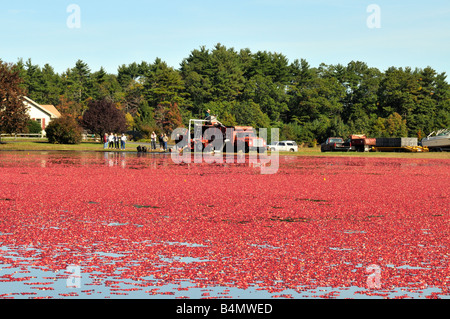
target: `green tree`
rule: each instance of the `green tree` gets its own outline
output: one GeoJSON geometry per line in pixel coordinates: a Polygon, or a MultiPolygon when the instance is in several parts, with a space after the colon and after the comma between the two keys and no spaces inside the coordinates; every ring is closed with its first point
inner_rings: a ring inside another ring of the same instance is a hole
{"type": "Polygon", "coordinates": [[[64,90],[64,95],[69,101],[73,101],[76,105],[76,109],[75,111],[78,118],[82,117],[83,113],[87,108],[88,102],[93,99],[93,81],[90,69],[86,63],[81,60],[78,60],[73,68],[69,69],[63,73],[61,78],[64,90]]]}
{"type": "Polygon", "coordinates": [[[163,130],[169,132],[175,128],[175,126],[182,124],[177,120],[181,118],[181,113],[180,108],[187,108],[189,105],[185,88],[184,82],[179,71],[173,69],[160,59],[156,59],[154,64],[150,66],[150,70],[145,75],[145,79],[143,85],[143,95],[150,108],[154,110],[155,122],[159,130],[163,130]],[[173,119],[174,123],[170,123],[173,119]]]}
{"type": "Polygon", "coordinates": [[[53,67],[48,64],[45,64],[41,71],[42,73],[43,88],[41,96],[39,100],[36,100],[37,103],[46,104],[57,105],[59,101],[59,98],[62,92],[62,83],[59,75],[54,71],[53,67]]]}
{"type": "Polygon", "coordinates": [[[377,114],[378,92],[381,79],[381,72],[375,68],[369,68],[366,63],[359,61],[352,61],[346,66],[338,65],[330,67],[331,71],[342,86],[345,92],[342,101],[343,107],[342,118],[344,122],[352,120],[355,121],[356,118],[361,117],[367,118],[371,114],[377,114]]]}
{"type": "Polygon", "coordinates": [[[390,137],[408,137],[408,130],[406,124],[406,120],[402,118],[403,117],[399,114],[394,112],[393,114],[389,115],[389,116],[386,121],[386,130],[390,137]]]}
{"type": "Polygon", "coordinates": [[[28,59],[24,64],[21,59],[17,65],[17,67],[21,69],[20,73],[22,77],[27,93],[28,97],[35,101],[39,103],[43,103],[43,95],[44,87],[43,82],[44,82],[41,70],[39,66],[32,63],[31,59],[28,59]]]}
{"type": "Polygon", "coordinates": [[[371,126],[370,124],[369,132],[371,137],[379,138],[384,137],[389,137],[389,136],[386,129],[386,119],[374,115],[370,120],[371,126]]]}
{"type": "Polygon", "coordinates": [[[128,65],[124,64],[118,67],[118,72],[117,79],[122,88],[126,88],[134,82],[139,80],[144,77],[146,73],[150,70],[151,66],[147,62],[143,61],[142,63],[138,64],[134,62],[128,65]]]}
{"type": "Polygon", "coordinates": [[[450,89],[449,85],[446,81],[446,77],[445,73],[439,74],[433,69],[430,67],[423,69],[416,69],[417,81],[419,86],[416,99],[416,107],[414,112],[410,117],[407,124],[410,134],[417,134],[421,131],[425,132],[427,135],[433,131],[448,127],[450,124],[450,119],[448,116],[450,109],[450,89]]]}
{"type": "Polygon", "coordinates": [[[99,71],[95,72],[91,75],[92,77],[92,94],[88,97],[97,100],[105,98],[110,99],[114,101],[120,101],[121,97],[122,97],[120,93],[122,91],[116,75],[112,74],[108,74],[102,66],[99,71]]]}
{"type": "Polygon", "coordinates": [[[28,124],[24,131],[26,133],[36,134],[40,134],[42,131],[42,127],[40,123],[34,120],[29,119],[28,124]]]}
{"type": "Polygon", "coordinates": [[[186,87],[186,90],[192,103],[193,109],[192,108],[193,113],[198,114],[202,105],[213,100],[213,92],[212,88],[213,86],[212,81],[213,71],[211,66],[209,49],[208,51],[203,45],[200,49],[196,49],[191,52],[189,57],[184,59],[181,64],[180,71],[186,87]]]}
{"type": "Polygon", "coordinates": [[[286,85],[281,83],[273,82],[270,76],[266,76],[259,74],[257,74],[247,81],[242,100],[251,100],[260,105],[261,110],[269,116],[272,121],[280,121],[282,117],[288,110],[288,101],[289,97],[286,93],[286,85]]]}
{"type": "Polygon", "coordinates": [[[344,137],[344,139],[350,134],[348,127],[341,118],[340,116],[336,116],[331,119],[330,124],[327,131],[327,136],[331,136],[344,137]]]}
{"type": "Polygon", "coordinates": [[[273,83],[287,84],[290,80],[290,70],[289,63],[287,57],[279,53],[275,53],[263,51],[259,51],[254,54],[251,65],[249,69],[246,73],[249,79],[256,75],[260,75],[270,79],[273,83]]]}
{"type": "Polygon", "coordinates": [[[61,79],[60,77],[49,64],[45,64],[43,68],[40,68],[39,65],[34,65],[29,58],[25,63],[20,59],[16,65],[19,70],[20,76],[23,81],[23,86],[27,93],[28,97],[40,104],[48,104],[57,105],[62,91],[61,79]]]}
{"type": "Polygon", "coordinates": [[[231,113],[235,119],[238,125],[251,126],[255,128],[268,128],[270,125],[270,120],[268,116],[261,110],[259,105],[252,101],[247,101],[243,102],[236,102],[232,104],[232,108],[231,113]]]}
{"type": "Polygon", "coordinates": [[[321,116],[325,116],[329,118],[336,116],[340,116],[343,110],[343,104],[341,101],[345,94],[344,89],[339,83],[335,77],[331,76],[320,76],[317,72],[316,75],[306,81],[300,81],[291,86],[290,91],[291,99],[289,109],[291,118],[295,116],[298,119],[306,119],[310,121],[317,119],[321,116]]]}
{"type": "Polygon", "coordinates": [[[354,110],[351,114],[350,112],[350,117],[346,123],[347,123],[349,132],[350,132],[354,134],[362,134],[369,135],[370,128],[371,126],[370,117],[364,110],[361,104],[353,106],[354,110]]]}
{"type": "Polygon", "coordinates": [[[154,117],[154,113],[153,109],[149,106],[147,101],[143,100],[140,105],[134,119],[134,122],[137,129],[139,131],[143,134],[145,138],[149,138],[152,131],[157,129],[156,123],[154,117]]]}
{"type": "Polygon", "coordinates": [[[211,52],[204,47],[191,52],[190,56],[182,61],[180,70],[186,86],[186,91],[189,95],[192,105],[191,105],[193,114],[201,115],[203,109],[205,104],[210,102],[227,101],[229,102],[238,100],[242,93],[245,83],[242,67],[242,57],[232,48],[228,49],[221,44],[217,44],[211,52]]]}
{"type": "Polygon", "coordinates": [[[409,136],[426,135],[433,131],[450,126],[450,90],[445,73],[439,73],[430,67],[419,69],[392,67],[383,72],[360,61],[352,61],[346,65],[341,64],[331,65],[321,64],[313,69],[305,59],[289,61],[283,54],[265,51],[251,52],[248,48],[237,51],[233,48],[227,48],[219,43],[209,50],[203,46],[190,52],[189,56],[182,61],[179,69],[170,68],[159,58],[153,63],[144,62],[118,66],[117,74],[109,74],[102,68],[93,74],[85,62],[78,60],[74,67],[59,75],[47,64],[41,68],[29,61],[19,60],[16,67],[22,80],[21,87],[28,92],[28,96],[42,104],[54,104],[63,113],[79,119],[86,110],[90,101],[106,98],[114,102],[117,108],[128,114],[128,123],[143,132],[151,130],[169,130],[180,123],[187,125],[190,118],[202,118],[206,109],[211,109],[221,122],[228,125],[246,124],[261,127],[277,127],[283,130],[283,134],[310,143],[322,139],[328,135],[355,133],[377,136],[390,136],[403,133],[405,124],[409,136]]]}
{"type": "Polygon", "coordinates": [[[394,113],[397,113],[402,116],[405,120],[409,121],[409,120],[416,110],[420,88],[418,81],[418,75],[413,72],[410,68],[397,68],[391,67],[386,71],[383,79],[380,84],[379,92],[380,112],[382,117],[387,117],[394,113]]]}

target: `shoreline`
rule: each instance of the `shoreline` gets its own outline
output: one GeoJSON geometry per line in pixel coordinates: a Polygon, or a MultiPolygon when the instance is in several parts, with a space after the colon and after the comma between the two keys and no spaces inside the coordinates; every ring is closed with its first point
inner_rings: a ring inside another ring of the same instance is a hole
{"type": "MultiPolygon", "coordinates": [[[[294,153],[290,152],[279,152],[280,156],[304,157],[343,158],[347,157],[350,158],[388,158],[407,159],[450,160],[450,153],[413,153],[379,152],[357,153],[356,154],[344,152],[329,152],[325,153],[305,152],[299,152],[294,153]]],[[[73,149],[74,150],[66,149],[10,149],[4,150],[0,149],[0,153],[8,153],[19,152],[23,153],[28,152],[37,153],[41,152],[62,153],[115,153],[147,155],[166,155],[173,153],[169,151],[164,152],[160,151],[137,152],[137,150],[111,150],[73,149]]],[[[233,153],[233,155],[238,155],[237,153],[233,153]]],[[[270,152],[268,152],[269,156],[270,152]]]]}
{"type": "MultiPolygon", "coordinates": [[[[39,140],[25,140],[5,141],[3,138],[0,144],[0,152],[90,152],[102,153],[109,152],[125,153],[148,154],[171,154],[170,150],[166,151],[148,151],[145,153],[140,153],[136,150],[139,145],[149,147],[151,143],[127,142],[125,150],[119,149],[103,149],[103,143],[89,142],[83,142],[79,144],[51,144],[45,141],[39,140]]],[[[397,158],[420,159],[445,159],[450,160],[450,152],[419,152],[415,153],[411,152],[326,152],[322,152],[318,148],[300,148],[298,152],[279,152],[280,155],[287,156],[336,157],[371,158],[397,158]]],[[[169,149],[174,145],[168,145],[169,149]]],[[[271,154],[271,152],[266,153],[271,154]]]]}

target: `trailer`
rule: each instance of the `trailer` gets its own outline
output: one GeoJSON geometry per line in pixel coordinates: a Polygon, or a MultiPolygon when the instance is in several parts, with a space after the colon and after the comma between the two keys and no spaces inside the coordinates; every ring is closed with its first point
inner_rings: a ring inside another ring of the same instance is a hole
{"type": "Polygon", "coordinates": [[[378,152],[428,152],[428,148],[426,147],[419,146],[418,142],[418,138],[376,138],[375,146],[372,147],[372,150],[378,152]]]}

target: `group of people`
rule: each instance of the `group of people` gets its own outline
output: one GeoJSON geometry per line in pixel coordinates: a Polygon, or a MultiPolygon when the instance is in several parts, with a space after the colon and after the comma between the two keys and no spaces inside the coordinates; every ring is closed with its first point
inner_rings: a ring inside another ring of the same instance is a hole
{"type": "MultiPolygon", "coordinates": [[[[112,133],[105,133],[102,139],[103,143],[103,149],[120,149],[125,150],[126,142],[127,142],[127,138],[125,134],[120,135],[112,133]]],[[[157,150],[157,139],[159,142],[159,151],[168,151],[168,141],[169,139],[166,133],[162,133],[158,137],[155,132],[151,132],[151,150],[153,151],[157,150]]]]}
{"type": "Polygon", "coordinates": [[[104,149],[120,149],[125,150],[125,146],[126,144],[127,138],[125,134],[123,134],[120,136],[117,134],[110,133],[109,136],[106,132],[103,137],[104,149]]]}
{"type": "MultiPolygon", "coordinates": [[[[120,149],[125,150],[127,138],[125,134],[120,135],[111,133],[109,134],[105,133],[103,137],[104,149],[120,149]]],[[[153,131],[150,136],[151,140],[151,150],[156,152],[157,148],[157,140],[159,143],[159,151],[168,151],[168,142],[169,138],[165,133],[161,133],[159,136],[153,131]]],[[[205,114],[205,119],[207,124],[212,125],[223,125],[217,119],[216,115],[211,115],[209,108],[205,114]]],[[[138,152],[147,152],[147,148],[139,146],[138,148],[138,152]]]]}
{"type": "Polygon", "coordinates": [[[161,133],[160,136],[156,136],[158,135],[153,131],[150,136],[151,138],[151,150],[147,149],[147,147],[143,146],[143,147],[139,145],[137,148],[138,153],[145,153],[148,151],[156,151],[157,149],[157,139],[159,142],[159,150],[162,151],[167,151],[168,149],[168,142],[169,138],[168,137],[165,133],[161,133]]]}
{"type": "Polygon", "coordinates": [[[167,135],[165,133],[161,133],[158,137],[156,133],[153,131],[151,134],[151,146],[152,150],[156,150],[157,146],[157,139],[158,139],[160,151],[165,150],[163,151],[167,151],[167,144],[169,139],[167,135]]]}

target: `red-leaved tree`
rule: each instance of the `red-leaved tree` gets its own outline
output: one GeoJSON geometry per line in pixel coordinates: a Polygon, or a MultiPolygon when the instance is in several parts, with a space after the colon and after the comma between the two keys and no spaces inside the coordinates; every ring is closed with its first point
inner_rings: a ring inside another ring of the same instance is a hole
{"type": "Polygon", "coordinates": [[[83,127],[93,132],[102,136],[106,133],[122,133],[126,131],[127,127],[125,115],[121,110],[119,110],[114,102],[110,100],[105,98],[105,99],[91,101],[88,105],[88,108],[83,115],[82,122],[83,127]]]}
{"type": "Polygon", "coordinates": [[[24,91],[21,87],[22,80],[19,75],[19,71],[12,64],[8,64],[0,61],[0,132],[11,134],[21,132],[27,127],[30,118],[27,112],[27,108],[23,102],[24,91]]]}

